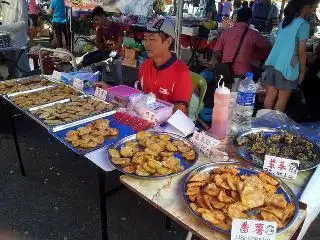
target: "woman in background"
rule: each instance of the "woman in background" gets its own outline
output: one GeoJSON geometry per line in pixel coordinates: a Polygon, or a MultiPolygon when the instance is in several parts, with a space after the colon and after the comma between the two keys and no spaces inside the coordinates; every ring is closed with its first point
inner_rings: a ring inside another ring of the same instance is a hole
{"type": "Polygon", "coordinates": [[[267,87],[267,92],[264,107],[267,109],[274,109],[284,112],[286,108],[291,92],[297,88],[299,83],[300,83],[304,80],[306,71],[306,43],[309,38],[310,29],[310,25],[306,20],[316,9],[319,0],[306,0],[302,1],[298,0],[291,0],[283,12],[285,17],[282,23],[280,23],[274,46],[265,64],[268,68],[263,75],[263,80],[267,87]]]}
{"type": "Polygon", "coordinates": [[[222,13],[222,17],[230,17],[230,15],[233,9],[232,2],[231,0],[227,0],[223,5],[222,13]]]}
{"type": "Polygon", "coordinates": [[[241,0],[234,0],[233,6],[234,10],[232,14],[232,20],[237,21],[237,12],[241,9],[242,5],[242,4],[241,0]]]}

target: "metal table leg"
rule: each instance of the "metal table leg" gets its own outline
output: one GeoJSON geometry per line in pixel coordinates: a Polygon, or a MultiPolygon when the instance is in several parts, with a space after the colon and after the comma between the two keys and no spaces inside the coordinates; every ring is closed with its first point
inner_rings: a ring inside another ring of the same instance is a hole
{"type": "Polygon", "coordinates": [[[26,176],[25,170],[23,162],[21,155],[20,149],[16,132],[16,130],[13,117],[12,109],[9,107],[8,106],[10,121],[11,125],[12,133],[14,140],[16,150],[19,162],[21,173],[22,176],[26,176]]]}
{"type": "Polygon", "coordinates": [[[107,218],[106,197],[105,190],[106,188],[105,173],[101,168],[99,171],[99,190],[100,206],[101,224],[102,235],[102,239],[104,240],[108,240],[107,218]]]}

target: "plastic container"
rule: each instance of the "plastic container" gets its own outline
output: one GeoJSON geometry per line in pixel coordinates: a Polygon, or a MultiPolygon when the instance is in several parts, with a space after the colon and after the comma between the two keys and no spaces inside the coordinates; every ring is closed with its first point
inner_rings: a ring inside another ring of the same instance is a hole
{"type": "Polygon", "coordinates": [[[220,78],[218,85],[218,87],[215,92],[214,99],[214,109],[212,117],[212,121],[211,132],[214,138],[221,140],[225,138],[227,133],[228,122],[229,114],[230,90],[226,87],[225,87],[223,82],[221,88],[219,82],[220,84],[221,79],[220,78]]]}
{"type": "Polygon", "coordinates": [[[114,103],[122,107],[126,108],[128,104],[130,101],[129,97],[134,94],[140,93],[142,92],[136,89],[123,85],[118,85],[120,86],[111,87],[107,89],[108,92],[107,97],[107,101],[113,103],[114,103]]]}
{"type": "Polygon", "coordinates": [[[240,82],[237,95],[237,98],[233,114],[231,126],[231,133],[233,134],[239,131],[240,130],[246,129],[251,127],[251,123],[254,107],[256,93],[257,87],[254,81],[253,80],[253,73],[248,72],[247,74],[246,72],[246,78],[240,82]]]}

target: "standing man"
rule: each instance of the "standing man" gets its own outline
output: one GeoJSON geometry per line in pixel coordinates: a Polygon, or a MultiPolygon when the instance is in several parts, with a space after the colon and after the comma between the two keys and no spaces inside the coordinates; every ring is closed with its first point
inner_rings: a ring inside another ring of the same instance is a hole
{"type": "Polygon", "coordinates": [[[51,0],[50,6],[49,9],[50,14],[53,14],[52,23],[53,21],[53,28],[56,36],[57,42],[57,48],[61,48],[63,47],[62,34],[63,33],[65,37],[67,48],[71,48],[71,38],[67,23],[66,12],[64,0],[51,0]]]}
{"type": "Polygon", "coordinates": [[[259,0],[254,3],[253,10],[252,23],[257,30],[264,33],[271,33],[273,27],[278,25],[278,21],[279,11],[277,5],[270,0],[259,0]]]}
{"type": "Polygon", "coordinates": [[[249,23],[252,15],[251,8],[241,8],[237,14],[237,23],[232,27],[222,32],[214,48],[214,52],[215,56],[219,62],[224,63],[231,63],[236,53],[236,50],[239,45],[241,41],[242,35],[247,31],[238,54],[232,67],[232,72],[235,77],[243,78],[247,72],[252,72],[253,69],[251,65],[251,61],[259,61],[263,62],[267,58],[269,53],[271,49],[271,45],[267,39],[265,38],[257,31],[249,28],[249,23]]]}
{"type": "Polygon", "coordinates": [[[191,75],[186,65],[181,61],[177,59],[176,55],[171,52],[175,37],[175,25],[170,19],[161,17],[163,18],[157,18],[147,24],[147,31],[144,37],[144,44],[149,58],[142,64],[139,73],[139,80],[143,91],[147,94],[151,92],[155,94],[157,98],[174,104],[174,112],[178,109],[188,115],[188,107],[192,93],[192,82],[191,75]]]}
{"type": "Polygon", "coordinates": [[[24,0],[10,0],[6,1],[2,0],[1,3],[2,21],[3,25],[0,25],[0,32],[4,32],[9,34],[11,38],[12,46],[18,50],[6,51],[4,52],[5,56],[8,60],[7,61],[7,65],[9,74],[9,78],[15,78],[22,77],[24,73],[30,72],[30,68],[28,60],[26,53],[26,50],[28,39],[27,33],[28,23],[27,2],[24,0]]]}

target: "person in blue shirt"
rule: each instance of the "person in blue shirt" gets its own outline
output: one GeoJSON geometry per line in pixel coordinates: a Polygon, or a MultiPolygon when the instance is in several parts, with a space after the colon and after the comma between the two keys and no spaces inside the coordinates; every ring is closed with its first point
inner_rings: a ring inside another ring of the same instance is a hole
{"type": "Polygon", "coordinates": [[[310,28],[310,24],[305,20],[316,10],[319,0],[291,0],[284,11],[284,20],[280,23],[275,42],[270,54],[265,64],[268,67],[263,75],[263,80],[267,88],[267,92],[264,104],[264,108],[278,110],[284,112],[286,108],[291,92],[297,88],[300,81],[300,83],[304,80],[306,69],[306,43],[309,38],[310,28]]]}
{"type": "Polygon", "coordinates": [[[56,36],[57,42],[57,48],[62,48],[63,46],[62,37],[62,33],[64,34],[66,42],[67,48],[71,47],[70,46],[70,34],[68,28],[67,22],[66,11],[64,0],[51,0],[49,11],[53,16],[52,20],[53,24],[53,28],[56,36]]]}

